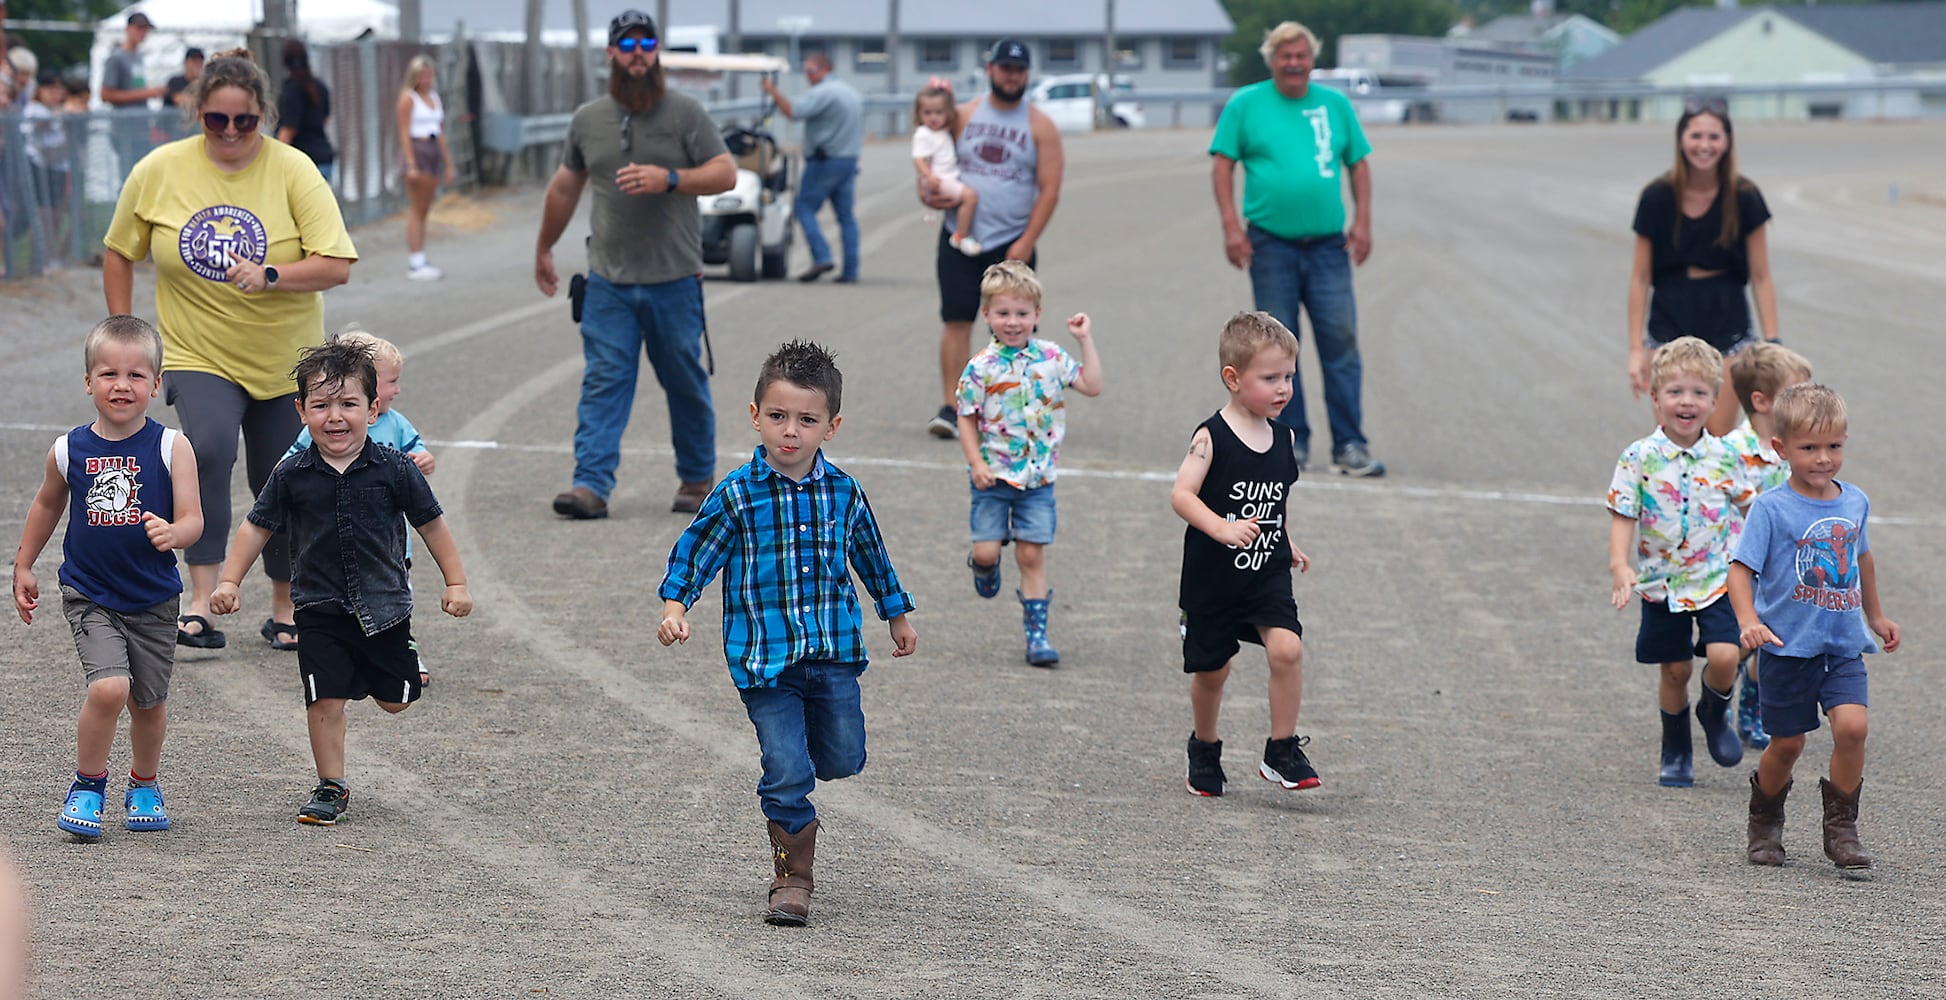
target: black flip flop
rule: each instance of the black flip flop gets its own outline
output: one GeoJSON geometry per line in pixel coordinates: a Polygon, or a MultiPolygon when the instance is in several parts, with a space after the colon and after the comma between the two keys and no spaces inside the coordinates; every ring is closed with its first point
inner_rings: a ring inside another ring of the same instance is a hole
{"type": "Polygon", "coordinates": [[[276,622],[273,618],[266,618],[260,629],[260,635],[265,638],[273,649],[289,651],[298,649],[298,639],[282,640],[278,638],[279,634],[298,635],[297,627],[293,624],[276,622]]]}
{"type": "Polygon", "coordinates": [[[223,648],[226,644],[226,636],[222,631],[214,629],[207,619],[199,615],[185,615],[178,618],[179,625],[176,641],[178,645],[206,649],[223,648]],[[193,623],[198,625],[202,631],[191,634],[180,626],[193,623]]]}

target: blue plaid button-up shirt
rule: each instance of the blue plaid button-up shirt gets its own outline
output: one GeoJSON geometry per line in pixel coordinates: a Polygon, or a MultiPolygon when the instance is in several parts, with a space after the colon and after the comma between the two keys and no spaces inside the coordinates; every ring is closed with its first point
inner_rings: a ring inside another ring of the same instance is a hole
{"type": "Polygon", "coordinates": [[[723,630],[726,661],[738,688],[771,687],[785,667],[800,661],[817,660],[865,664],[868,658],[862,631],[862,617],[847,562],[875,599],[877,616],[884,621],[915,610],[914,600],[901,586],[867,499],[855,480],[817,454],[811,471],[802,482],[793,482],[771,468],[760,445],[752,461],[719,482],[672,550],[659,596],[691,606],[711,579],[723,571],[723,630]]]}

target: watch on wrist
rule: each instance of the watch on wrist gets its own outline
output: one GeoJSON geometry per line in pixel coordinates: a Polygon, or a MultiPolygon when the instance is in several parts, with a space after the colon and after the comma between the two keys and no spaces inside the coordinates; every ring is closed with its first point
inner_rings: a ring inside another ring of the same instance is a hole
{"type": "Polygon", "coordinates": [[[265,287],[268,289],[276,286],[279,279],[279,273],[276,267],[272,266],[265,266],[263,270],[265,281],[265,287]]]}
{"type": "Polygon", "coordinates": [[[672,168],[666,169],[667,176],[668,190],[671,192],[675,192],[679,184],[680,178],[679,172],[672,168]]]}

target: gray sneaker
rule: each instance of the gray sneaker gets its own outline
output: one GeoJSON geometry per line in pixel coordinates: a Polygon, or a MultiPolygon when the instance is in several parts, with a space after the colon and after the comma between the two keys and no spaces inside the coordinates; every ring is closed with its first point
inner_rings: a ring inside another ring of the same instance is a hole
{"type": "Polygon", "coordinates": [[[1333,465],[1337,472],[1344,475],[1363,478],[1379,477],[1384,475],[1385,467],[1383,463],[1375,459],[1363,443],[1354,443],[1339,450],[1334,454],[1333,465]]]}
{"type": "Polygon", "coordinates": [[[952,439],[957,437],[958,433],[957,414],[952,406],[941,406],[935,415],[927,424],[927,429],[933,436],[944,439],[952,439]]]}

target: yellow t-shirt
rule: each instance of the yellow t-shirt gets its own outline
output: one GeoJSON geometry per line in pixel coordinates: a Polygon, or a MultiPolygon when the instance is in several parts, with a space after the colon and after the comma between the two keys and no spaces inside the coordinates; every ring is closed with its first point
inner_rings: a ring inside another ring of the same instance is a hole
{"type": "Polygon", "coordinates": [[[312,161],[296,149],[266,137],[253,163],[237,173],[224,173],[208,161],[200,134],[160,146],[136,164],[122,190],[104,245],[132,262],[154,255],[158,274],[157,313],[166,348],[164,370],[203,372],[235,382],[255,399],[271,399],[294,392],[289,376],[300,349],[324,340],[322,293],[269,291],[246,294],[224,280],[230,258],[281,267],[314,254],[356,261],[358,257],[333,194],[312,161]]]}

